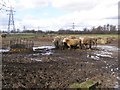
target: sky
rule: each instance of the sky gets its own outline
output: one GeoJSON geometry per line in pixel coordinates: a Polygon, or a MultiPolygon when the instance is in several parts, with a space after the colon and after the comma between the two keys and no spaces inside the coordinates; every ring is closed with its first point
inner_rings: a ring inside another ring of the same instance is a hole
{"type": "MultiPolygon", "coordinates": [[[[75,28],[73,29],[77,30],[81,30],[84,28],[91,28],[94,26],[96,27],[100,25],[112,24],[113,25],[118,25],[118,4],[119,0],[0,0],[0,29],[3,30],[7,30],[8,24],[8,20],[9,12],[5,9],[9,10],[11,9],[7,7],[9,7],[12,5],[14,11],[14,18],[15,28],[18,29],[23,30],[25,26],[25,29],[33,30],[41,30],[46,31],[48,30],[57,31],[60,29],[72,29],[72,26],[74,22],[75,28]],[[4,4],[5,6],[2,5],[4,4]]],[[[12,28],[12,25],[11,26],[12,28]]]]}

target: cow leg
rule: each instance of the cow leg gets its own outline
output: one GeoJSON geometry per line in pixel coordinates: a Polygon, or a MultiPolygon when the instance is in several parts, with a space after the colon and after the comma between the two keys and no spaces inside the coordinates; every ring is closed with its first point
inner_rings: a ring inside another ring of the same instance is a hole
{"type": "Polygon", "coordinates": [[[89,45],[89,49],[91,49],[92,45],[92,40],[90,40],[89,45]]]}
{"type": "Polygon", "coordinates": [[[82,48],[82,44],[80,40],[79,47],[81,50],[82,48]]]}
{"type": "Polygon", "coordinates": [[[57,41],[55,44],[55,48],[57,48],[58,50],[59,46],[59,42],[57,41]]]}

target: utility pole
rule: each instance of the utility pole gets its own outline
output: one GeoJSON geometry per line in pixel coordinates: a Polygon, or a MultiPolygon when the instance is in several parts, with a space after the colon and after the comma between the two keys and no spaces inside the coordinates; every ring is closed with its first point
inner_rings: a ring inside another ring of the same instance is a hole
{"type": "Polygon", "coordinates": [[[38,25],[38,30],[39,32],[39,28],[40,28],[38,25]]]}
{"type": "Polygon", "coordinates": [[[12,13],[16,11],[13,11],[13,9],[11,5],[10,10],[5,10],[9,12],[9,14],[7,15],[9,15],[8,28],[8,33],[10,33],[11,25],[14,33],[16,30],[15,29],[14,18],[14,14],[12,13]]]}
{"type": "Polygon", "coordinates": [[[75,27],[74,22],[72,27],[74,30],[75,27]]]}

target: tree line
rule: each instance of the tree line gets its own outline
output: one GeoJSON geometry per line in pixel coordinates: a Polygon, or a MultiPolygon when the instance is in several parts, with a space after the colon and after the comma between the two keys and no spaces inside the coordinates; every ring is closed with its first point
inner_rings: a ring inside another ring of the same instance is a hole
{"type": "MultiPolygon", "coordinates": [[[[20,33],[38,33],[51,34],[118,34],[119,32],[119,31],[115,25],[112,25],[108,24],[106,25],[94,27],[90,28],[92,29],[84,28],[82,29],[84,30],[78,30],[64,29],[59,29],[58,31],[48,30],[49,31],[37,30],[37,31],[33,29],[34,30],[24,30],[20,33]]],[[[19,33],[20,30],[18,28],[17,31],[15,33],[19,33]]],[[[14,33],[13,31],[10,32],[14,33]]]]}
{"type": "Polygon", "coordinates": [[[118,34],[119,33],[115,25],[111,25],[107,24],[107,25],[95,27],[90,28],[92,29],[84,28],[82,31],[78,30],[74,30],[76,31],[70,30],[69,29],[67,30],[60,29],[58,32],[58,34],[64,34],[62,33],[71,34],[118,34]]]}

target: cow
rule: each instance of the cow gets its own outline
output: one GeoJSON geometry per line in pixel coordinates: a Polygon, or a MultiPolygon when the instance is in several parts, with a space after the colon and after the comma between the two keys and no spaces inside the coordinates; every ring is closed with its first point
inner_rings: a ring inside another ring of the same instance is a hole
{"type": "Polygon", "coordinates": [[[64,37],[63,37],[58,36],[54,38],[53,42],[56,49],[63,49],[68,48],[67,44],[63,42],[64,37]]]}
{"type": "Polygon", "coordinates": [[[92,45],[92,39],[88,37],[79,37],[79,38],[81,41],[81,48],[85,47],[83,48],[87,49],[87,48],[91,49],[92,45]]]}
{"type": "Polygon", "coordinates": [[[77,47],[81,48],[81,40],[76,38],[74,39],[68,38],[64,38],[63,41],[64,44],[65,42],[70,49],[73,48],[77,48],[77,47]]]}

